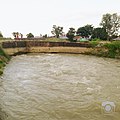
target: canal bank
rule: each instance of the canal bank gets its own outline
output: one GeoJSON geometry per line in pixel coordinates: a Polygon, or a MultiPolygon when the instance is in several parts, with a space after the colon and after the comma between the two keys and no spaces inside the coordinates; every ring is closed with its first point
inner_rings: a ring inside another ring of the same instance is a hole
{"type": "Polygon", "coordinates": [[[0,75],[4,74],[3,73],[4,68],[9,61],[10,60],[10,56],[6,54],[2,48],[1,46],[0,49],[0,75]]]}
{"type": "Polygon", "coordinates": [[[97,56],[113,58],[120,58],[120,42],[104,42],[99,41],[81,42],[57,42],[39,41],[35,40],[31,41],[32,40],[29,40],[25,41],[8,41],[2,42],[2,47],[6,54],[7,53],[9,55],[14,55],[26,53],[65,53],[82,54],[93,55],[97,56]]]}
{"type": "Polygon", "coordinates": [[[90,44],[88,43],[83,43],[67,42],[53,42],[41,41],[37,41],[33,40],[35,41],[14,41],[4,42],[2,43],[2,47],[7,54],[10,55],[18,54],[23,53],[72,53],[76,54],[76,53],[80,54],[81,53],[88,52],[88,51],[90,48],[90,44]]]}
{"type": "Polygon", "coordinates": [[[120,41],[116,41],[108,42],[110,41],[106,42],[94,41],[92,41],[90,42],[91,46],[92,49],[90,51],[86,52],[85,53],[85,54],[97,56],[102,57],[113,58],[120,59],[120,41]]]}

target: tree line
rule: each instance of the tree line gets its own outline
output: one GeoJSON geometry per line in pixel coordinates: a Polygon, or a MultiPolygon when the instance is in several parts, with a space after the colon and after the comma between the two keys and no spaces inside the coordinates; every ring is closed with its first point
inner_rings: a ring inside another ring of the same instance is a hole
{"type": "MultiPolygon", "coordinates": [[[[100,26],[101,27],[94,28],[93,25],[90,25],[88,24],[82,27],[79,27],[76,32],[74,27],[73,29],[72,27],[70,28],[69,29],[66,35],[69,39],[71,41],[73,41],[73,38],[76,36],[80,36],[84,38],[92,39],[97,38],[103,40],[110,40],[117,37],[118,35],[119,30],[120,26],[120,16],[118,15],[117,14],[117,13],[112,14],[106,13],[108,14],[104,14],[101,21],[100,26]]],[[[53,34],[58,38],[62,33],[63,35],[63,27],[58,26],[54,25],[53,28],[54,29],[50,32],[53,34]]]]}
{"type": "MultiPolygon", "coordinates": [[[[66,35],[71,42],[72,40],[73,42],[73,38],[76,36],[80,36],[84,38],[91,39],[98,38],[96,39],[106,40],[110,40],[117,37],[119,32],[120,24],[120,15],[117,15],[117,13],[111,14],[107,13],[102,16],[102,19],[100,23],[100,26],[96,28],[93,27],[95,26],[88,24],[78,28],[76,31],[75,28],[71,27],[71,29],[70,27],[66,35]]],[[[51,32],[54,36],[58,38],[62,35],[65,35],[65,33],[63,31],[63,27],[57,26],[58,25],[53,25],[52,31],[51,32]]],[[[15,39],[23,38],[23,34],[18,32],[14,32],[12,33],[15,39]]],[[[26,34],[27,38],[34,38],[34,35],[31,33],[26,34]]],[[[3,37],[2,33],[0,31],[0,37],[3,37]]],[[[42,37],[47,37],[47,34],[46,34],[42,37]]]]}

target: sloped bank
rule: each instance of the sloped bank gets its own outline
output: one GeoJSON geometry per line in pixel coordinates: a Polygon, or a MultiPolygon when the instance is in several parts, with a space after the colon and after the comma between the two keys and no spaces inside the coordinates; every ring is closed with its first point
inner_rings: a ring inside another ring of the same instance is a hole
{"type": "Polygon", "coordinates": [[[9,61],[10,60],[10,56],[7,55],[2,48],[1,46],[0,49],[0,75],[4,74],[3,73],[4,68],[9,61]]]}
{"type": "Polygon", "coordinates": [[[55,42],[41,41],[37,41],[33,40],[35,41],[14,41],[4,42],[3,41],[2,46],[5,52],[9,55],[14,55],[24,53],[71,53],[76,54],[83,53],[89,50],[90,49],[90,45],[89,43],[85,43],[81,42],[83,43],[67,42],[55,42]]]}
{"type": "Polygon", "coordinates": [[[94,41],[90,43],[91,45],[92,50],[91,48],[91,50],[84,53],[85,54],[89,55],[93,55],[101,57],[115,58],[120,59],[120,41],[116,41],[105,43],[101,43],[97,41],[94,41]]]}

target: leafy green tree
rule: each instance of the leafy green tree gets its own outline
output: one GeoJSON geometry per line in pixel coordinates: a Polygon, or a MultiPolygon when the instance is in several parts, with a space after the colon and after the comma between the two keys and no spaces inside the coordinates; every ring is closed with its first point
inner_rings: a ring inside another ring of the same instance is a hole
{"type": "Polygon", "coordinates": [[[3,38],[3,36],[1,32],[0,33],[0,37],[3,38]]]}
{"type": "Polygon", "coordinates": [[[91,38],[94,38],[92,39],[97,38],[103,40],[107,40],[107,33],[105,29],[103,28],[97,27],[99,28],[94,28],[91,38]]]}
{"type": "Polygon", "coordinates": [[[82,37],[88,37],[89,38],[92,34],[93,30],[93,26],[91,25],[85,25],[85,26],[78,28],[77,33],[77,35],[80,35],[82,37]]]}
{"type": "Polygon", "coordinates": [[[53,28],[51,32],[51,33],[57,37],[58,39],[59,37],[59,36],[63,34],[63,27],[58,26],[54,25],[53,24],[53,28]]]}
{"type": "Polygon", "coordinates": [[[31,33],[30,33],[26,35],[28,39],[29,38],[34,38],[34,35],[31,33]]]}
{"type": "Polygon", "coordinates": [[[76,31],[75,30],[74,28],[69,28],[69,30],[66,36],[67,36],[70,41],[73,41],[73,39],[75,36],[76,31]]]}
{"type": "Polygon", "coordinates": [[[46,34],[42,36],[45,38],[47,38],[47,34],[46,34]]]}
{"type": "Polygon", "coordinates": [[[102,20],[100,24],[106,31],[108,35],[107,38],[107,40],[109,40],[113,37],[111,36],[114,36],[118,35],[118,33],[120,26],[120,16],[117,15],[117,13],[112,14],[106,13],[108,14],[104,14],[102,20]]]}

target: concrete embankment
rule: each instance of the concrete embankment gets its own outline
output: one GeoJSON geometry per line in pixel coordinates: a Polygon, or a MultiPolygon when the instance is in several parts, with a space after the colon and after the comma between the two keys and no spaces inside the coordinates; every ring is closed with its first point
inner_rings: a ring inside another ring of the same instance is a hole
{"type": "Polygon", "coordinates": [[[2,42],[2,47],[6,54],[7,53],[9,55],[15,55],[25,53],[66,53],[81,54],[79,53],[85,54],[98,56],[105,57],[116,58],[120,58],[120,42],[116,42],[102,43],[97,41],[85,42],[53,42],[44,41],[32,40],[25,40],[27,41],[20,40],[22,41],[18,40],[20,41],[8,41],[2,42]]]}
{"type": "Polygon", "coordinates": [[[2,47],[7,54],[12,55],[22,53],[82,53],[90,51],[91,47],[90,49],[90,44],[88,43],[80,43],[64,42],[52,42],[36,41],[10,41],[8,42],[4,42],[2,43],[2,47]]]}

